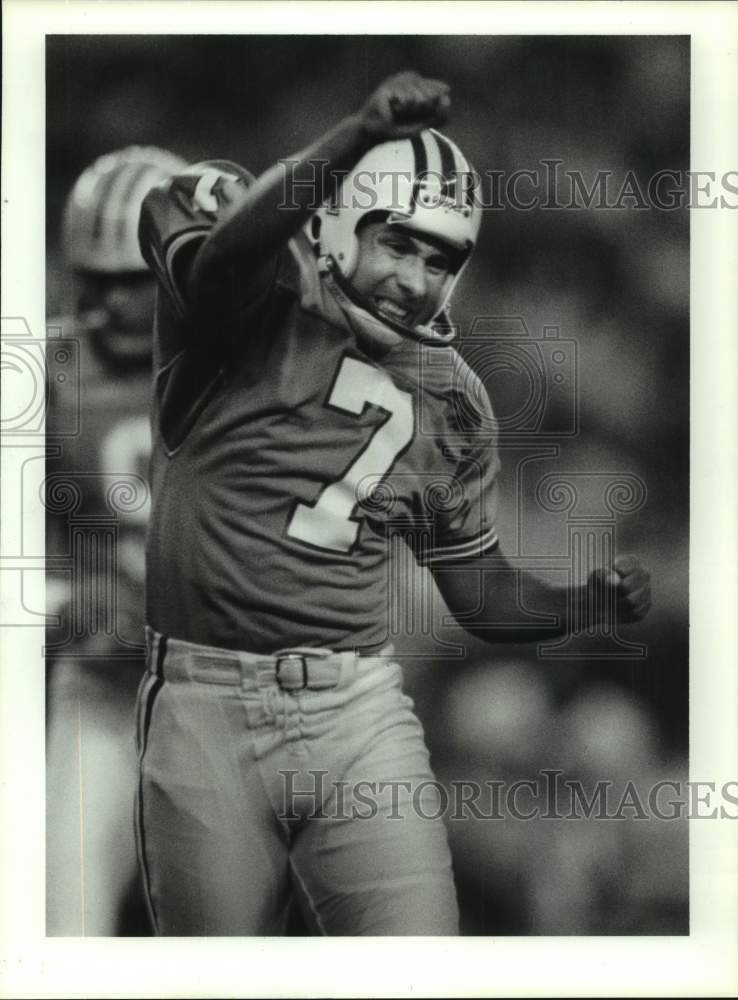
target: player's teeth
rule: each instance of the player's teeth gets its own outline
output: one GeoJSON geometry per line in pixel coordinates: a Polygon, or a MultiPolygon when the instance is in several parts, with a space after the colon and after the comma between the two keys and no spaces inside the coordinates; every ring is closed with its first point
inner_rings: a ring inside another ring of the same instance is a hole
{"type": "Polygon", "coordinates": [[[401,319],[405,319],[408,314],[407,310],[403,309],[390,300],[380,300],[378,303],[380,310],[394,318],[401,319]]]}

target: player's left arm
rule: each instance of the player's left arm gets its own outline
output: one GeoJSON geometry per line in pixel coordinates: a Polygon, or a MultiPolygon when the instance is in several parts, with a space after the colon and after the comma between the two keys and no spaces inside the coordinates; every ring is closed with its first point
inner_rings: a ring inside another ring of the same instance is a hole
{"type": "Polygon", "coordinates": [[[496,528],[500,463],[496,420],[484,384],[460,361],[454,375],[454,385],[466,404],[450,409],[447,419],[444,455],[456,456],[456,464],[447,468],[455,482],[457,493],[463,499],[454,509],[435,511],[433,544],[420,557],[429,566],[447,606],[463,628],[489,642],[539,641],[569,633],[575,624],[569,618],[576,607],[577,626],[604,624],[612,615],[618,623],[639,622],[650,609],[650,576],[635,556],[619,556],[609,568],[595,569],[584,584],[574,589],[554,585],[528,572],[514,567],[500,550],[496,528]],[[555,624],[528,626],[520,623],[531,620],[531,614],[550,616],[555,624]],[[467,426],[456,422],[460,412],[467,413],[467,426]],[[477,422],[468,424],[469,415],[477,413],[477,422]],[[583,614],[591,619],[582,622],[583,614]]]}
{"type": "Polygon", "coordinates": [[[640,622],[651,607],[650,575],[635,556],[627,555],[617,557],[610,569],[602,568],[593,571],[585,584],[573,589],[549,584],[528,572],[515,569],[498,549],[491,554],[430,565],[438,588],[452,614],[467,631],[490,643],[538,641],[566,634],[571,630],[570,611],[572,607],[589,609],[590,621],[576,623],[581,627],[609,623],[612,615],[617,624],[640,622]],[[549,626],[522,626],[517,623],[532,613],[555,616],[557,624],[549,626]]]}

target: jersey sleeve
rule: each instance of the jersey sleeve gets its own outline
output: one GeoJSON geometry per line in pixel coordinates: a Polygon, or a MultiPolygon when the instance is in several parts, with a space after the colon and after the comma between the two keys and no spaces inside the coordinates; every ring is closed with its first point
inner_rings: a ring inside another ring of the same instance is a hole
{"type": "Polygon", "coordinates": [[[455,388],[446,407],[444,430],[435,438],[435,459],[429,472],[420,479],[420,490],[416,500],[418,522],[426,525],[426,530],[413,532],[411,544],[418,564],[432,566],[439,563],[479,556],[494,549],[498,543],[496,524],[498,506],[500,465],[497,426],[489,398],[481,381],[464,366],[464,388],[455,388]]]}
{"type": "Polygon", "coordinates": [[[143,202],[139,225],[139,242],[143,258],[156,276],[161,287],[178,315],[184,316],[186,312],[185,290],[189,269],[199,246],[227,210],[242,197],[251,180],[251,175],[238,165],[225,161],[213,160],[192,166],[182,173],[155,187],[149,192],[143,202]]]}
{"type": "Polygon", "coordinates": [[[435,515],[431,537],[416,536],[415,553],[418,564],[429,565],[483,555],[497,547],[496,515],[498,500],[497,474],[499,463],[496,452],[472,450],[461,460],[448,482],[439,484],[437,502],[441,508],[435,515]],[[442,507],[448,503],[448,513],[442,507]]]}

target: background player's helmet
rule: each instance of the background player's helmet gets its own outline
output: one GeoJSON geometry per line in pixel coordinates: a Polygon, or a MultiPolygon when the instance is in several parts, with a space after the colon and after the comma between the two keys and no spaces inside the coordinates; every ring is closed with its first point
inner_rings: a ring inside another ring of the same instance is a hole
{"type": "Polygon", "coordinates": [[[80,174],[67,199],[62,226],[62,240],[65,262],[73,274],[66,286],[75,327],[93,352],[106,367],[119,373],[149,367],[151,362],[155,291],[155,281],[139,250],[138,227],[142,201],[151,188],[186,168],[186,162],[174,154],[155,147],[132,146],[100,157],[80,174]]]}
{"type": "Polygon", "coordinates": [[[457,146],[450,139],[433,129],[428,129],[413,138],[379,144],[362,158],[344,180],[333,203],[324,204],[308,224],[307,231],[323,268],[331,270],[345,292],[350,295],[350,280],[357,266],[359,245],[356,230],[367,216],[382,213],[386,222],[441,241],[450,249],[452,267],[441,295],[435,319],[445,310],[454,287],[476,243],[481,222],[481,209],[475,196],[475,176],[472,167],[457,146]]]}
{"type": "Polygon", "coordinates": [[[141,272],[147,269],[139,249],[137,231],[142,200],[152,187],[187,167],[186,162],[176,155],[155,147],[132,146],[101,156],[79,176],[67,200],[63,225],[63,245],[66,262],[75,270],[99,273],[122,273],[141,272]]]}

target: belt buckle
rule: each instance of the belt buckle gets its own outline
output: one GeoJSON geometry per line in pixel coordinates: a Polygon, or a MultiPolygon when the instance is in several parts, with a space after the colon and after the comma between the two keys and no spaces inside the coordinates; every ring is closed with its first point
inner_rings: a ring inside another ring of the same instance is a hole
{"type": "Polygon", "coordinates": [[[297,653],[287,653],[276,656],[276,679],[278,686],[284,690],[290,691],[307,689],[308,685],[308,669],[306,655],[297,653]],[[302,674],[302,685],[287,686],[283,685],[280,674],[283,665],[287,663],[296,663],[301,666],[302,674]]]}

